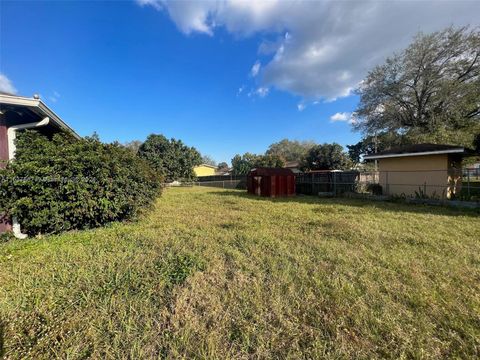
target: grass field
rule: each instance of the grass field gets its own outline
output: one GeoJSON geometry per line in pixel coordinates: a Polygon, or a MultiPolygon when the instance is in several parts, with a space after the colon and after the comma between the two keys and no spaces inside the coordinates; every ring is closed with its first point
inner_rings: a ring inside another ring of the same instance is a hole
{"type": "Polygon", "coordinates": [[[249,197],[242,192],[205,188],[166,189],[150,216],[137,223],[113,225],[107,228],[0,244],[0,303],[2,350],[6,358],[50,359],[54,357],[69,358],[237,358],[433,358],[450,357],[471,358],[480,356],[480,219],[477,213],[449,209],[342,199],[322,199],[311,197],[272,200],[249,197]]]}

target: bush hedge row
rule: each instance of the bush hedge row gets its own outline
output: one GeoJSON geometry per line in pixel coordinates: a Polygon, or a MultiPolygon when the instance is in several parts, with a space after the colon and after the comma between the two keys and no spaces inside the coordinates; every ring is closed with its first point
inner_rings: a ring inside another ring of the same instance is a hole
{"type": "Polygon", "coordinates": [[[1,179],[0,190],[0,211],[17,217],[24,231],[30,234],[47,233],[56,233],[67,230],[91,228],[103,225],[110,222],[135,218],[142,210],[150,206],[161,191],[162,178],[150,166],[145,160],[141,159],[130,150],[117,143],[111,144],[104,144],[94,137],[77,140],[66,134],[56,134],[51,138],[34,131],[25,131],[17,137],[16,159],[0,172],[1,179]]]}

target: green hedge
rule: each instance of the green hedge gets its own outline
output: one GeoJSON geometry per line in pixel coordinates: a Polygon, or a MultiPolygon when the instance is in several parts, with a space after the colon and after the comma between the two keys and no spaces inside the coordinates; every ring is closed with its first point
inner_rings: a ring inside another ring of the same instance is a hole
{"type": "Polygon", "coordinates": [[[144,209],[150,206],[161,191],[162,178],[144,161],[129,150],[118,144],[103,144],[97,138],[74,139],[66,134],[56,134],[50,139],[34,131],[27,131],[19,134],[17,141],[16,160],[8,165],[7,169],[0,171],[1,180],[0,189],[0,209],[11,216],[17,216],[23,230],[29,234],[48,233],[56,233],[72,229],[81,229],[97,227],[113,221],[131,219],[135,217],[144,209]]]}

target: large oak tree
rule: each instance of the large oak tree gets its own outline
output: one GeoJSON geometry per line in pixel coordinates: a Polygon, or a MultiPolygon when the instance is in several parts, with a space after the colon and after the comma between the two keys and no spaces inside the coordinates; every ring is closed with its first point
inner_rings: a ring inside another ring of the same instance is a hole
{"type": "Polygon", "coordinates": [[[403,51],[387,59],[385,63],[374,68],[359,87],[360,103],[354,115],[355,128],[363,132],[366,136],[387,132],[408,138],[407,142],[448,142],[471,146],[476,133],[480,132],[480,29],[464,27],[456,29],[451,27],[428,35],[422,34],[417,35],[412,44],[403,51]]]}

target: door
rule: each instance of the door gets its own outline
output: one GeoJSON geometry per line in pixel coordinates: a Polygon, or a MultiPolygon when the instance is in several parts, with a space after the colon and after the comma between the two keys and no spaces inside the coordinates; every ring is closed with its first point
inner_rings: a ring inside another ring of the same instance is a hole
{"type": "Polygon", "coordinates": [[[262,177],[260,176],[255,176],[253,179],[253,181],[254,193],[259,196],[261,195],[261,183],[262,177]]]}

